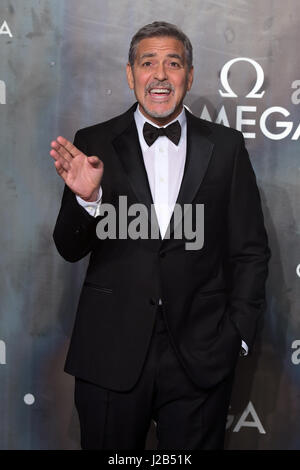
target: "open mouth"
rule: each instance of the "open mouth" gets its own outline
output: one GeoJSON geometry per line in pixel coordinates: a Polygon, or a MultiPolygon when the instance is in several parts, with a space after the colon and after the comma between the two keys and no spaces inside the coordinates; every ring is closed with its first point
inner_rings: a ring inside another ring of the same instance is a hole
{"type": "Polygon", "coordinates": [[[148,92],[151,99],[152,100],[156,102],[163,102],[168,101],[169,96],[171,95],[172,91],[170,88],[154,87],[152,88],[150,88],[148,92]]]}
{"type": "Polygon", "coordinates": [[[152,88],[149,90],[149,94],[152,96],[157,97],[165,97],[170,95],[171,94],[171,90],[166,88],[160,88],[156,87],[158,88],[152,88]]]}

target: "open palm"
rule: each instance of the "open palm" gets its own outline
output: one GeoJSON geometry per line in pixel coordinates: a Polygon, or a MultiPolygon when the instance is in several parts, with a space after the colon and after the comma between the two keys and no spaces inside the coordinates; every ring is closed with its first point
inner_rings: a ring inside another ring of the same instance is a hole
{"type": "Polygon", "coordinates": [[[57,172],[72,191],[86,201],[93,201],[97,199],[100,185],[103,174],[104,168],[103,162],[96,156],[87,156],[76,147],[69,141],[63,137],[59,136],[55,141],[51,142],[51,148],[50,155],[55,160],[54,164],[57,172]]]}

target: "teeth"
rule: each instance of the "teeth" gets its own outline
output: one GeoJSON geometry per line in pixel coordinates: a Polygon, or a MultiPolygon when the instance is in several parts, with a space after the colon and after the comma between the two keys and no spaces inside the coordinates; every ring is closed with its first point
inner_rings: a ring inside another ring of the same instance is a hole
{"type": "Polygon", "coordinates": [[[152,93],[167,94],[171,91],[167,89],[151,89],[150,92],[152,93]]]}

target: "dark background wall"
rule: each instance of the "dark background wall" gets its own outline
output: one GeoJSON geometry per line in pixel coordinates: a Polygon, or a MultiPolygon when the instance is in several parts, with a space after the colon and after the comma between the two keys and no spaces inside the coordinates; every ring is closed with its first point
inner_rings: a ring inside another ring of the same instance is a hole
{"type": "MultiPolygon", "coordinates": [[[[0,449],[79,449],[79,424],[73,401],[73,378],[62,372],[80,288],[87,260],[71,265],[59,257],[52,240],[52,233],[60,203],[63,185],[56,173],[49,152],[51,140],[60,134],[72,140],[77,129],[109,118],[126,110],[135,99],[126,82],[125,67],[130,39],[139,27],[156,20],[165,20],[176,24],[188,34],[194,46],[195,82],[185,102],[194,114],[243,130],[257,178],[272,252],[267,290],[268,305],[253,355],[239,362],[229,416],[226,443],[227,449],[300,449],[300,443],[300,364],[299,278],[300,274],[299,237],[300,187],[299,135],[300,69],[298,56],[300,9],[299,0],[184,0],[180,2],[149,0],[137,2],[130,0],[0,0],[0,83],[1,219],[0,241],[1,251],[0,313],[0,449]],[[242,57],[228,68],[228,85],[235,96],[221,96],[226,84],[225,63],[242,57]],[[263,80],[255,96],[247,96],[259,79],[263,80]]],[[[149,431],[148,448],[155,448],[155,432],[153,424],[149,431]]]]}

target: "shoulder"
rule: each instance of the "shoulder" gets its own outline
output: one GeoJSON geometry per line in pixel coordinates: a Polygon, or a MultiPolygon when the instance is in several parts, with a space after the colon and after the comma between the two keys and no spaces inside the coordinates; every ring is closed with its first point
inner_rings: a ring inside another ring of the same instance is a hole
{"type": "Polygon", "coordinates": [[[95,137],[99,138],[99,136],[107,136],[114,132],[119,130],[124,124],[128,124],[128,120],[133,119],[133,115],[136,105],[134,105],[123,113],[103,122],[79,129],[76,133],[75,138],[79,139],[89,140],[95,137]]]}
{"type": "Polygon", "coordinates": [[[231,128],[221,124],[212,122],[198,117],[191,113],[192,112],[187,112],[187,120],[188,126],[191,125],[194,129],[198,128],[200,132],[206,135],[209,139],[219,141],[230,141],[240,143],[244,141],[244,138],[242,132],[233,128],[231,128]]]}

